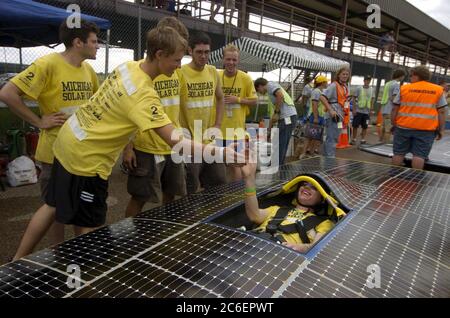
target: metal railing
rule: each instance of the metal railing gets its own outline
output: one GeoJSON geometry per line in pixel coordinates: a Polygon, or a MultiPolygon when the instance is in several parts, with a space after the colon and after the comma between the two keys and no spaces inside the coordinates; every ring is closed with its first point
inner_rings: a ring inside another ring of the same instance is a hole
{"type": "MultiPolygon", "coordinates": [[[[259,5],[248,5],[242,7],[247,1],[236,1],[235,8],[232,12],[233,16],[230,21],[230,8],[225,8],[219,12],[219,23],[225,22],[229,27],[241,29],[241,31],[249,30],[286,39],[290,41],[303,43],[312,47],[327,47],[332,51],[339,51],[353,55],[371,59],[379,60],[381,54],[380,41],[381,37],[357,28],[334,21],[279,1],[259,1],[259,5]],[[328,38],[327,33],[331,34],[328,38]]],[[[432,55],[426,52],[415,49],[411,47],[396,43],[394,47],[394,52],[388,52],[388,61],[407,67],[413,67],[426,62],[433,72],[443,75],[446,71],[449,76],[449,60],[432,55]]],[[[184,1],[180,0],[176,2],[177,8],[186,7],[191,11],[194,18],[207,19],[211,18],[210,2],[204,1],[184,1]]]]}
{"type": "MultiPolygon", "coordinates": [[[[223,29],[227,39],[231,40],[230,34],[249,34],[248,29],[255,33],[251,36],[261,37],[265,34],[284,39],[293,45],[301,43],[312,49],[323,50],[327,47],[329,51],[328,55],[337,56],[342,52],[350,54],[350,59],[357,56],[369,59],[375,60],[378,52],[380,37],[360,29],[354,28],[284,3],[276,0],[264,1],[252,1],[253,5],[245,5],[246,0],[222,1],[223,5],[212,20],[216,23],[223,24],[223,29]],[[231,2],[235,2],[233,8],[229,8],[231,2]]],[[[37,0],[52,5],[58,4],[78,3],[83,11],[89,8],[87,13],[110,19],[111,13],[119,4],[125,4],[129,8],[133,7],[143,12],[156,10],[160,13],[179,16],[195,20],[211,20],[211,1],[190,1],[176,0],[172,1],[150,0],[135,0],[131,2],[122,0],[37,0]]],[[[111,34],[110,55],[113,60],[108,62],[107,69],[112,70],[116,65],[115,56],[125,56],[116,62],[139,57],[145,45],[145,33],[155,25],[156,21],[149,21],[150,14],[140,16],[135,17],[120,15],[120,19],[115,20],[111,34]],[[128,33],[126,37],[120,39],[118,32],[128,33]],[[117,23],[121,23],[118,31],[117,23]]],[[[449,61],[397,43],[392,62],[407,67],[411,67],[427,61],[432,71],[438,74],[450,73],[448,67],[449,61]]],[[[16,49],[1,49],[0,54],[0,63],[7,64],[22,64],[16,49]]],[[[23,64],[28,65],[37,55],[29,49],[23,49],[23,64]]],[[[42,48],[42,56],[53,50],[50,48],[42,48]]],[[[96,63],[106,65],[99,61],[104,58],[100,51],[96,63]]]]}

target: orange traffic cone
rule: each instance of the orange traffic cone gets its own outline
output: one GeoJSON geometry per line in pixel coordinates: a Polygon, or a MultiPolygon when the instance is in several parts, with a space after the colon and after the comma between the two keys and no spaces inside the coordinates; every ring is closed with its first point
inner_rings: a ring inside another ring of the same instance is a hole
{"type": "Polygon", "coordinates": [[[337,149],[342,149],[346,148],[351,147],[349,144],[348,131],[348,127],[345,127],[343,128],[338,140],[338,144],[336,146],[337,149]]]}
{"type": "Polygon", "coordinates": [[[344,116],[342,132],[341,133],[338,140],[338,144],[336,146],[337,149],[341,149],[351,147],[349,144],[349,140],[348,136],[349,134],[348,127],[349,129],[350,115],[350,110],[347,105],[344,109],[344,116]]]}

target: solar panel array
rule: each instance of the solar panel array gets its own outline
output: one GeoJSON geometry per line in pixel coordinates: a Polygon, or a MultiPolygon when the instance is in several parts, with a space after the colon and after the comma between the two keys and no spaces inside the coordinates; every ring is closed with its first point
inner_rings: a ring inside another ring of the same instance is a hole
{"type": "Polygon", "coordinates": [[[258,194],[268,193],[299,174],[315,172],[325,180],[343,203],[355,209],[308,254],[304,255],[246,232],[213,223],[212,217],[242,205],[244,184],[239,182],[210,189],[145,212],[133,219],[126,219],[118,223],[33,254],[19,261],[0,267],[0,297],[450,297],[450,242],[448,229],[450,224],[450,179],[447,175],[347,160],[316,157],[282,166],[277,173],[257,175],[258,194]],[[74,277],[75,269],[79,269],[79,280],[74,277]]]}

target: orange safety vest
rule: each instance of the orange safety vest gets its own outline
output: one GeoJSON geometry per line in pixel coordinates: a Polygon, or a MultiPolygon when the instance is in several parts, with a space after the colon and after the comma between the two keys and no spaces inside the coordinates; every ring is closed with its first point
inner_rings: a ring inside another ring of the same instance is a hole
{"type": "Polygon", "coordinates": [[[343,108],[348,98],[349,94],[347,85],[341,85],[337,80],[336,82],[337,96],[338,100],[338,104],[343,108]]]}
{"type": "Polygon", "coordinates": [[[438,114],[436,107],[443,93],[443,87],[424,81],[420,81],[412,84],[402,86],[400,93],[400,105],[395,124],[401,127],[411,129],[433,131],[439,127],[438,114]]]}
{"type": "Polygon", "coordinates": [[[342,85],[337,81],[336,80],[336,85],[337,93],[338,103],[342,108],[344,112],[344,116],[343,123],[344,127],[347,127],[350,117],[350,111],[349,107],[345,107],[347,100],[348,100],[349,92],[348,88],[346,84],[342,85]]]}

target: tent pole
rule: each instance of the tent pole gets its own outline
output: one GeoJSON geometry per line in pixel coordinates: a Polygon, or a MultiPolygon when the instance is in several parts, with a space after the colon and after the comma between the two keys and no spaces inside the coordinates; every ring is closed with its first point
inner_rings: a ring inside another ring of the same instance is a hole
{"type": "Polygon", "coordinates": [[[282,75],[282,69],[280,66],[279,73],[279,82],[281,85],[282,75]]]}
{"type": "Polygon", "coordinates": [[[105,49],[106,50],[105,55],[105,79],[108,75],[108,71],[109,57],[109,52],[110,34],[110,29],[108,29],[107,32],[106,46],[105,49]]]}
{"type": "Polygon", "coordinates": [[[295,99],[295,94],[294,96],[295,91],[294,86],[294,75],[293,77],[294,67],[292,63],[291,68],[291,96],[294,101],[295,99]]]}
{"type": "Polygon", "coordinates": [[[20,66],[20,73],[23,69],[23,60],[22,49],[20,46],[19,50],[20,66]]]}

